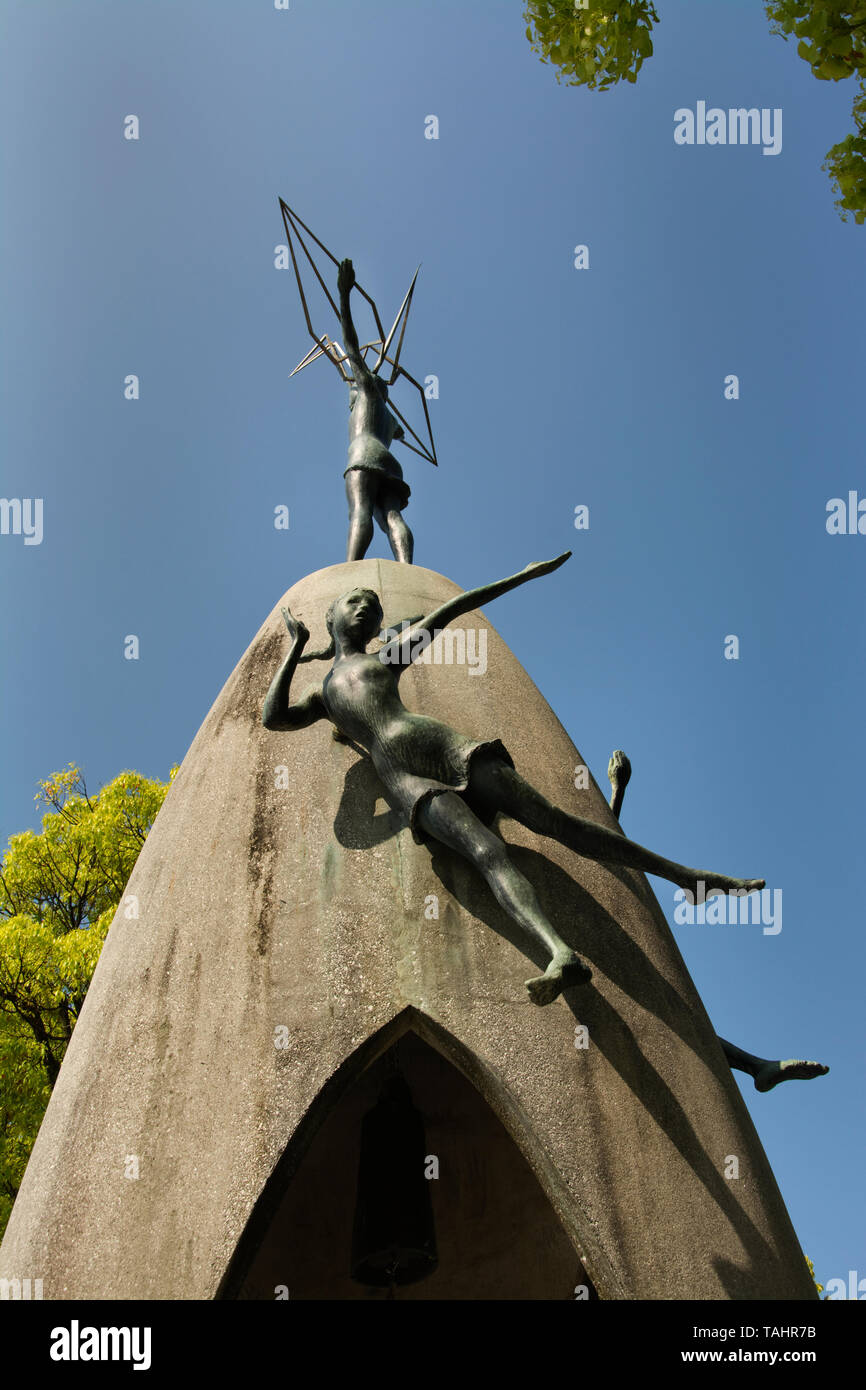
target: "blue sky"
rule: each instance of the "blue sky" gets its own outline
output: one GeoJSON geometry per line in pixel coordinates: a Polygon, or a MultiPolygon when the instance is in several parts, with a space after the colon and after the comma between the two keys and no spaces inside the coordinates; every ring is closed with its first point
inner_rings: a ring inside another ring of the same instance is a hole
{"type": "MultiPolygon", "coordinates": [[[[675,935],[718,1032],[758,1054],[822,1058],[829,1077],[746,1098],[802,1243],[821,1279],[866,1273],[863,1202],[862,690],[864,536],[828,536],[826,502],[866,485],[861,451],[865,229],[839,221],[822,158],[850,128],[851,84],[817,83],[791,44],[771,35],[760,3],[659,0],[654,53],[633,85],[601,94],[559,86],[526,43],[520,0],[295,0],[281,13],[267,0],[152,0],[147,4],[6,0],[0,24],[2,358],[2,495],[44,499],[43,543],[0,535],[3,593],[2,838],[35,823],[35,782],[74,759],[94,789],[128,767],[162,778],[184,755],[220,688],[271,607],[296,578],[344,558],[346,393],[325,363],[286,379],[308,346],[291,274],[274,269],[281,194],[339,256],[348,255],[387,319],[422,261],[403,360],[415,376],[438,375],[441,396],[431,404],[440,468],[404,454],[417,561],[469,587],[572,547],[575,557],[555,576],[498,601],[487,613],[544,693],[603,787],[610,750],[624,747],[635,766],[622,817],[625,833],[681,861],[764,878],[783,893],[783,931],[679,925],[675,935]],[[783,150],[675,145],[674,110],[697,104],[783,109],[783,150]],[[141,400],[123,400],[126,374],[140,376],[141,400]],[[273,508],[290,506],[289,532],[273,529],[273,508]],[[123,638],[139,635],[140,660],[124,661],[123,638]],[[726,374],[739,375],[740,400],[723,399],[726,374]],[[127,114],[139,115],[140,140],[122,138],[127,114]],[[589,530],[573,529],[576,505],[590,506],[589,530]],[[740,637],[740,660],[724,660],[726,635],[740,637]],[[589,246],[590,269],[574,270],[575,245],[589,246]],[[439,140],[423,138],[427,115],[439,117],[439,140]]],[[[672,888],[652,881],[673,924],[672,888]]],[[[370,554],[389,554],[379,533],[370,554]]]]}

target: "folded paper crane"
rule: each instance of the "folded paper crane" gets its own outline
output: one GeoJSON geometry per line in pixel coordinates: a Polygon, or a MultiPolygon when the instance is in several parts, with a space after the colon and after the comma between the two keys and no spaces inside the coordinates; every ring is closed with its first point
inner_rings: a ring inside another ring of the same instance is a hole
{"type": "MultiPolygon", "coordinates": [[[[429,413],[424,388],[400,363],[404,337],[418,273],[417,269],[389,333],[385,332],[375,301],[355,280],[354,288],[370,304],[379,337],[362,344],[361,351],[365,361],[369,352],[376,352],[375,364],[369,369],[377,375],[386,364],[392,369],[387,385],[392,385],[403,376],[420,394],[426,426],[427,443],[418,435],[394,403],[389,399],[389,407],[402,423],[405,433],[399,441],[433,464],[438,465],[429,413]],[[416,442],[411,443],[406,433],[416,442]]],[[[308,331],[315,345],[298,364],[290,375],[294,374],[324,355],[334,364],[344,382],[350,385],[354,382],[348,355],[339,342],[325,333],[317,333],[314,329],[301,272],[298,253],[302,253],[338,322],[340,322],[340,311],[314,259],[304,233],[338,269],[340,262],[288,205],[280,197],[279,202],[300,298],[308,331]]]]}

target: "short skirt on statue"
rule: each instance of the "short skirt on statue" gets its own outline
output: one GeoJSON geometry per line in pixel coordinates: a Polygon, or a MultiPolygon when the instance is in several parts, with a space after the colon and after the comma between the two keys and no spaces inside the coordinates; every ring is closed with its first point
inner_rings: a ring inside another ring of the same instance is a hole
{"type": "Polygon", "coordinates": [[[354,470],[359,470],[372,475],[388,486],[390,491],[397,496],[400,510],[407,505],[411,494],[409,485],[404,479],[399,462],[381,442],[370,438],[364,438],[364,449],[358,449],[355,455],[350,450],[350,461],[344,472],[344,477],[354,470]]]}
{"type": "Polygon", "coordinates": [[[432,798],[445,792],[459,793],[483,823],[490,825],[497,812],[475,802],[470,789],[472,763],[481,756],[499,761],[513,768],[513,760],[500,740],[473,740],[436,721],[415,716],[405,737],[389,740],[377,749],[372,759],[384,787],[388,804],[406,819],[417,843],[425,843],[428,838],[418,824],[418,815],[422,806],[432,798]]]}

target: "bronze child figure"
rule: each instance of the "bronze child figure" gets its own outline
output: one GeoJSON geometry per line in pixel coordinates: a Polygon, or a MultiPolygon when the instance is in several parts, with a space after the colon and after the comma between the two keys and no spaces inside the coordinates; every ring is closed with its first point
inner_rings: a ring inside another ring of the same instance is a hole
{"type": "Polygon", "coordinates": [[[403,476],[401,465],[390,451],[392,440],[404,438],[403,428],[388,406],[388,388],[383,378],[368,369],[361,351],[350,308],[350,295],[355,279],[352,261],[347,259],[340,263],[338,278],[341,326],[347,355],[352,367],[353,379],[350,385],[350,405],[348,465],[344,473],[349,511],[347,561],[363,559],[372,538],[374,517],[388,537],[394,558],[399,562],[412,563],[414,546],[413,537],[401,514],[411,495],[403,476]]]}
{"type": "Polygon", "coordinates": [[[516,771],[508,751],[498,739],[481,741],[464,736],[440,721],[408,711],[399,697],[399,678],[418,653],[418,631],[431,632],[525,582],[560,567],[570,552],[552,561],[531,565],[517,575],[458,595],[413,623],[376,653],[367,653],[367,645],[382,627],[383,611],[377,594],[361,587],[341,595],[331,606],[326,619],[333,646],[316,657],[335,657],[323,684],[310,687],[294,705],[288,700],[291,683],[309,637],[308,629],[287,610],[282,610],[293,644],[271,683],[263,709],[263,723],[270,731],[297,730],[327,718],[343,737],[359,745],[371,758],[391,808],[405,816],[417,842],[432,838],[457,852],[475,865],[510,918],[550,952],[551,960],[543,975],[525,982],[531,999],[538,1005],[549,1005],[563,990],[590,980],[591,970],[559,936],[545,915],[531,885],[510,860],[506,844],[489,828],[498,813],[508,815],[539,834],[553,838],[584,857],[658,875],[694,892],[702,879],[708,892],[761,889],[765,880],[736,878],[692,869],[662,857],[615,832],[553,806],[516,771]]]}

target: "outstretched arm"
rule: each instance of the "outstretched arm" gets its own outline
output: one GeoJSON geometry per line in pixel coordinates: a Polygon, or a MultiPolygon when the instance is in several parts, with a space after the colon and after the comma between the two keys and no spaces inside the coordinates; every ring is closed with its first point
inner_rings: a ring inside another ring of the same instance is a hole
{"type": "Polygon", "coordinates": [[[570,550],[552,560],[531,564],[517,574],[457,595],[424,617],[415,621],[411,627],[383,647],[378,654],[383,662],[399,665],[406,665],[411,663],[410,646],[413,638],[422,629],[432,632],[445,626],[459,617],[478,608],[530,580],[556,570],[571,556],[570,550]]]}
{"type": "Polygon", "coordinates": [[[292,644],[288,654],[275,675],[266,697],[262,714],[262,722],[267,729],[274,731],[294,730],[306,727],[322,718],[327,718],[320,686],[310,687],[299,701],[293,705],[289,701],[290,685],[305,645],[309,638],[309,633],[304,624],[293,618],[289,610],[283,607],[282,613],[292,640],[292,644]]]}
{"type": "Polygon", "coordinates": [[[354,271],[351,259],[344,259],[339,266],[338,282],[342,336],[347,354],[353,368],[356,380],[359,384],[368,378],[372,380],[372,375],[361,354],[359,341],[351,313],[350,298],[351,290],[355,283],[354,271]]]}

